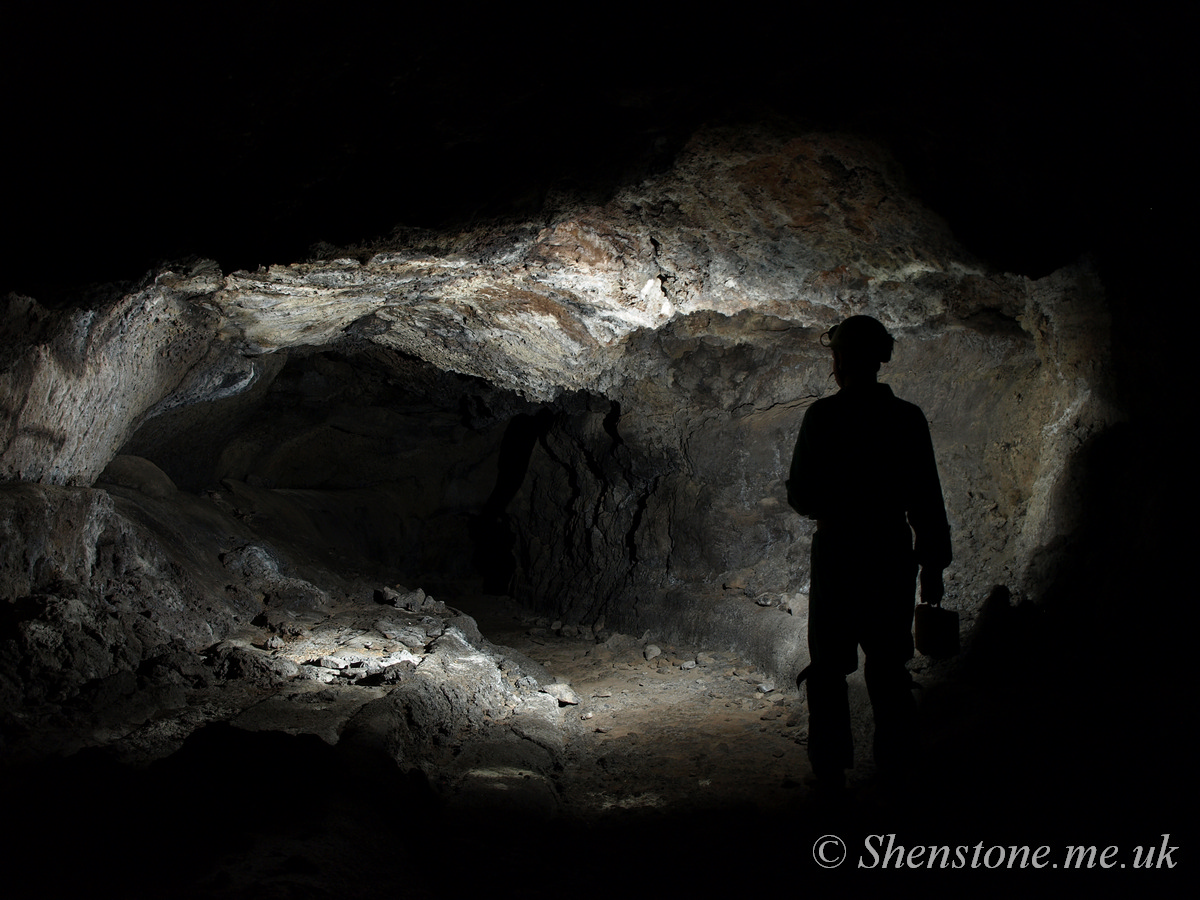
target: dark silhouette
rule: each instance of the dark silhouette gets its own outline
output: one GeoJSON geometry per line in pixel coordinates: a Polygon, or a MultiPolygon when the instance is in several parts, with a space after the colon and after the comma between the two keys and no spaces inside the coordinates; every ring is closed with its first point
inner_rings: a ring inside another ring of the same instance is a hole
{"type": "Polygon", "coordinates": [[[943,595],[942,571],[951,561],[949,530],[928,425],[919,407],[896,398],[889,387],[876,381],[880,364],[890,360],[893,340],[881,323],[869,316],[854,316],[827,332],[839,393],[816,401],[804,415],[787,482],[789,504],[799,513],[818,522],[812,543],[808,640],[811,662],[806,674],[809,711],[809,756],[818,784],[839,790],[844,784],[844,770],[854,765],[846,675],[857,668],[859,644],[867,657],[864,672],[875,719],[874,756],[881,773],[899,773],[906,768],[916,746],[916,708],[906,662],[913,657],[914,588],[919,566],[922,600],[939,606],[943,595]]]}

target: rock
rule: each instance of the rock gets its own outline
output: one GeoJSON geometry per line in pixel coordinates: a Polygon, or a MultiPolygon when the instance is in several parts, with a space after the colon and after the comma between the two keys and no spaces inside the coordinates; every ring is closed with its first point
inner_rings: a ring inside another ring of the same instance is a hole
{"type": "Polygon", "coordinates": [[[499,655],[499,664],[503,672],[516,675],[518,685],[530,687],[535,690],[541,685],[554,683],[556,679],[539,663],[524,654],[509,647],[494,647],[495,652],[499,655]]]}
{"type": "MultiPolygon", "coordinates": [[[[437,616],[449,616],[450,610],[444,602],[436,600],[434,598],[427,596],[422,603],[420,608],[422,612],[437,616]]],[[[463,617],[468,619],[471,617],[463,617]]]]}
{"type": "Polygon", "coordinates": [[[434,639],[444,634],[450,626],[447,621],[433,616],[423,615],[417,620],[416,624],[424,632],[427,639],[434,639]]]}
{"type": "Polygon", "coordinates": [[[653,644],[649,644],[644,647],[643,652],[644,658],[648,661],[652,660],[661,655],[662,651],[661,648],[653,644]]]}
{"type": "Polygon", "coordinates": [[[379,683],[383,685],[393,685],[402,683],[412,676],[415,664],[411,662],[403,662],[401,663],[392,665],[385,667],[379,679],[379,683]]]}
{"type": "Polygon", "coordinates": [[[372,627],[378,633],[390,640],[397,640],[402,626],[384,619],[380,619],[375,621],[372,627]]]}
{"type": "Polygon", "coordinates": [[[145,660],[139,669],[138,674],[152,682],[160,682],[178,684],[190,687],[206,687],[212,684],[212,669],[204,664],[204,658],[198,654],[176,647],[145,660]]]}
{"type": "Polygon", "coordinates": [[[268,605],[292,610],[320,608],[329,605],[329,597],[324,591],[303,579],[284,574],[280,568],[280,561],[271,550],[261,544],[249,544],[221,555],[221,562],[229,572],[241,578],[247,586],[261,594],[268,605]]]}
{"type": "Polygon", "coordinates": [[[374,589],[373,594],[373,598],[376,603],[397,606],[408,592],[405,590],[398,590],[387,586],[374,589]]]}
{"type": "Polygon", "coordinates": [[[466,614],[449,615],[444,621],[444,628],[453,627],[462,632],[469,642],[480,647],[486,642],[475,619],[466,614]]]}
{"type": "Polygon", "coordinates": [[[339,676],[338,670],[311,665],[300,666],[300,678],[324,684],[330,684],[337,680],[339,676]]]}
{"type": "Polygon", "coordinates": [[[551,683],[553,684],[543,685],[541,690],[556,699],[560,705],[578,705],[580,701],[579,697],[569,685],[562,683],[551,683]]]}
{"type": "Polygon", "coordinates": [[[295,678],[300,675],[300,667],[287,658],[270,656],[235,644],[222,643],[212,649],[209,654],[217,677],[232,679],[246,679],[260,683],[270,683],[295,678]]]}
{"type": "Polygon", "coordinates": [[[522,715],[539,716],[543,723],[537,727],[544,727],[546,722],[556,723],[560,704],[555,696],[547,692],[541,691],[522,698],[515,713],[522,715]]]}
{"type": "Polygon", "coordinates": [[[298,637],[304,634],[307,630],[305,623],[297,618],[295,611],[283,609],[270,609],[263,612],[253,620],[253,624],[265,627],[276,634],[281,636],[298,637]]]}
{"type": "Polygon", "coordinates": [[[375,589],[373,595],[376,602],[390,605],[411,612],[419,612],[439,616],[445,616],[449,614],[449,608],[443,603],[426,594],[424,590],[420,588],[410,591],[401,587],[395,588],[385,587],[375,589]]]}
{"type": "Polygon", "coordinates": [[[148,460],[133,455],[118,455],[111,460],[97,479],[98,484],[117,485],[130,488],[156,499],[163,499],[171,497],[177,489],[173,481],[157,466],[148,460]]]}
{"type": "Polygon", "coordinates": [[[379,660],[379,664],[383,667],[386,668],[403,663],[418,664],[422,658],[413,654],[407,650],[391,653],[379,660]]]}
{"type": "Polygon", "coordinates": [[[423,649],[429,640],[429,636],[425,628],[417,625],[400,625],[384,620],[378,620],[372,628],[388,639],[402,643],[413,649],[423,649]]]}
{"type": "Polygon", "coordinates": [[[377,597],[381,595],[388,603],[397,608],[414,612],[422,611],[428,597],[422,589],[418,588],[412,591],[397,590],[385,587],[377,593],[377,597]]]}
{"type": "Polygon", "coordinates": [[[636,639],[629,635],[618,633],[614,633],[604,641],[604,646],[609,650],[615,653],[620,653],[635,648],[638,643],[636,639]]]}
{"type": "Polygon", "coordinates": [[[806,616],[808,607],[808,595],[805,593],[796,593],[794,594],[785,594],[781,599],[779,605],[781,610],[793,615],[801,615],[806,616]]]}
{"type": "Polygon", "coordinates": [[[240,596],[224,603],[212,582],[199,582],[200,568],[191,555],[204,541],[181,539],[191,521],[188,507],[174,511],[170,521],[155,522],[155,531],[172,540],[164,546],[141,520],[142,510],[125,497],[115,497],[102,490],[29,484],[0,484],[0,596],[8,598],[0,628],[0,708],[15,712],[27,704],[58,703],[71,698],[85,683],[124,670],[133,671],[168,647],[196,650],[208,647],[228,631],[237,615],[253,615],[240,596]]]}
{"type": "Polygon", "coordinates": [[[471,733],[486,733],[496,719],[505,717],[507,694],[497,660],[482,648],[472,646],[457,628],[449,628],[432,643],[429,654],[409,673],[404,665],[389,666],[382,675],[384,683],[398,682],[385,697],[366,704],[346,726],[342,740],[352,747],[387,753],[405,769],[416,767],[432,772],[454,759],[454,749],[471,733]]]}
{"type": "Polygon", "coordinates": [[[342,647],[332,652],[329,657],[340,660],[350,666],[360,666],[373,658],[361,651],[348,647],[342,647]]]}

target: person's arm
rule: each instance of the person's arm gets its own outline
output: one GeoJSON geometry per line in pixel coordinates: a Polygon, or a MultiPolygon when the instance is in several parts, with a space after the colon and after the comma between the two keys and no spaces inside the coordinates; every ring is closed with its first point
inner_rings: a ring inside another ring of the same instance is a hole
{"type": "Polygon", "coordinates": [[[810,409],[806,414],[802,423],[794,450],[786,486],[789,505],[800,515],[816,519],[821,505],[820,493],[821,489],[821,481],[817,474],[820,470],[817,448],[814,444],[810,409]]]}
{"type": "Polygon", "coordinates": [[[928,424],[920,414],[918,426],[914,425],[914,445],[916,450],[912,485],[914,489],[908,517],[916,535],[915,552],[920,568],[921,600],[932,605],[940,605],[944,594],[943,570],[951,563],[952,553],[948,521],[928,424]]]}
{"type": "Polygon", "coordinates": [[[940,606],[945,593],[942,569],[935,569],[922,564],[920,572],[920,600],[932,606],[940,606]]]}

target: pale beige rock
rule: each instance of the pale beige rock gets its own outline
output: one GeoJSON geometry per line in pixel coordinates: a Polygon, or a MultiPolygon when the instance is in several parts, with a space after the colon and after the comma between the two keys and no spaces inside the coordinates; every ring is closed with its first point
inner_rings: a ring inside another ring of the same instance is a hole
{"type": "Polygon", "coordinates": [[[218,338],[219,319],[203,299],[217,286],[220,274],[214,263],[206,261],[190,266],[184,274],[165,269],[134,291],[98,308],[49,311],[30,298],[9,295],[0,324],[0,345],[5,349],[0,370],[0,409],[4,414],[0,439],[0,478],[56,484],[91,484],[143,419],[175,406],[237,393],[256,379],[256,366],[218,338]]]}

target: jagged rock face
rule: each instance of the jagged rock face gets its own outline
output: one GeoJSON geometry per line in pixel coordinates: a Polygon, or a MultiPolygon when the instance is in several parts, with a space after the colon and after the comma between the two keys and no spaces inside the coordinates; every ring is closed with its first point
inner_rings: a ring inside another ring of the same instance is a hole
{"type": "Polygon", "coordinates": [[[8,713],[28,705],[79,702],[80,694],[93,705],[107,694],[130,694],[132,674],[147,660],[178,650],[208,646],[240,617],[248,621],[261,606],[260,598],[223,592],[223,583],[210,581],[200,559],[211,547],[195,545],[206,511],[184,498],[170,506],[171,500],[143,498],[142,503],[172,510],[152,531],[134,506],[102,490],[19,484],[0,485],[0,593],[6,600],[0,625],[0,708],[8,713]],[[197,527],[173,530],[186,520],[197,527]]]}
{"type": "Polygon", "coordinates": [[[148,279],[139,289],[96,308],[48,311],[29,298],[9,296],[0,328],[0,407],[4,414],[4,435],[0,478],[54,484],[91,484],[140,422],[171,408],[239,393],[257,380],[256,364],[219,338],[216,310],[196,300],[199,292],[216,288],[221,274],[213,264],[201,264],[191,274],[184,291],[174,289],[178,280],[170,271],[148,279]]]}
{"type": "Polygon", "coordinates": [[[718,131],[695,139],[671,173],[626,190],[605,207],[567,211],[545,227],[527,223],[455,234],[405,234],[360,265],[351,260],[277,267],[258,274],[234,273],[212,300],[255,349],[328,344],[348,330],[442,368],[476,376],[541,401],[575,389],[606,393],[629,376],[625,339],[638,330],[655,330],[678,316],[707,311],[730,315],[748,309],[798,324],[831,324],[848,305],[878,306],[890,325],[913,328],[947,312],[946,292],[974,270],[937,218],[908,199],[881,155],[860,143],[820,135],[789,139],[718,131]]]}
{"type": "MultiPolygon", "coordinates": [[[[803,624],[775,614],[775,606],[807,591],[807,557],[811,526],[787,508],[782,483],[803,413],[812,400],[836,390],[815,329],[747,312],[731,317],[692,315],[630,341],[631,358],[642,361],[642,378],[631,378],[609,395],[621,412],[615,430],[602,427],[608,406],[573,414],[538,448],[518,519],[528,531],[520,542],[529,593],[582,618],[604,613],[629,628],[679,629],[688,639],[714,640],[734,633],[785,668],[803,624]],[[567,511],[567,528],[539,529],[535,511],[556,504],[567,511]]],[[[1081,347],[1104,351],[1103,320],[1094,321],[1098,286],[1089,271],[1066,271],[1035,285],[995,279],[1014,293],[992,299],[1005,302],[951,328],[935,323],[903,332],[892,364],[883,373],[899,395],[921,405],[930,421],[955,541],[956,561],[949,572],[951,595],[970,616],[995,582],[1037,592],[1024,571],[1029,555],[1069,529],[1075,505],[1063,478],[1068,461],[1113,413],[1102,394],[1103,378],[1081,347]],[[1018,318],[1032,323],[1033,335],[1018,325],[1018,318]]]]}
{"type": "MultiPolygon", "coordinates": [[[[686,640],[708,639],[751,652],[779,672],[801,666],[809,525],[786,508],[782,483],[806,405],[835,389],[818,335],[848,315],[866,312],[882,320],[899,340],[894,362],[881,373],[900,396],[922,405],[931,424],[956,544],[949,594],[970,613],[997,581],[1028,591],[1026,562],[1072,528],[1071,459],[1119,415],[1110,399],[1107,323],[1098,279],[1083,265],[1037,281],[986,271],[957,246],[941,221],[912,201],[884,155],[840,136],[710,131],[696,136],[670,172],[625,189],[604,207],[559,209],[549,222],[517,222],[446,234],[399,233],[391,242],[329,259],[224,276],[209,262],[163,270],[133,292],[94,309],[50,314],[24,298],[9,299],[0,396],[7,412],[0,476],[51,485],[91,485],[121,449],[149,457],[190,492],[227,479],[224,497],[251,519],[292,521],[281,507],[303,506],[312,533],[281,536],[351,550],[369,540],[350,521],[414,536],[372,551],[401,569],[425,533],[445,547],[471,540],[470,517],[486,509],[493,522],[474,537],[515,557],[513,589],[571,622],[606,618],[626,630],[655,629],[686,640]],[[505,457],[504,425],[523,415],[525,435],[505,457]]],[[[409,571],[454,566],[431,557],[409,571]]]]}

